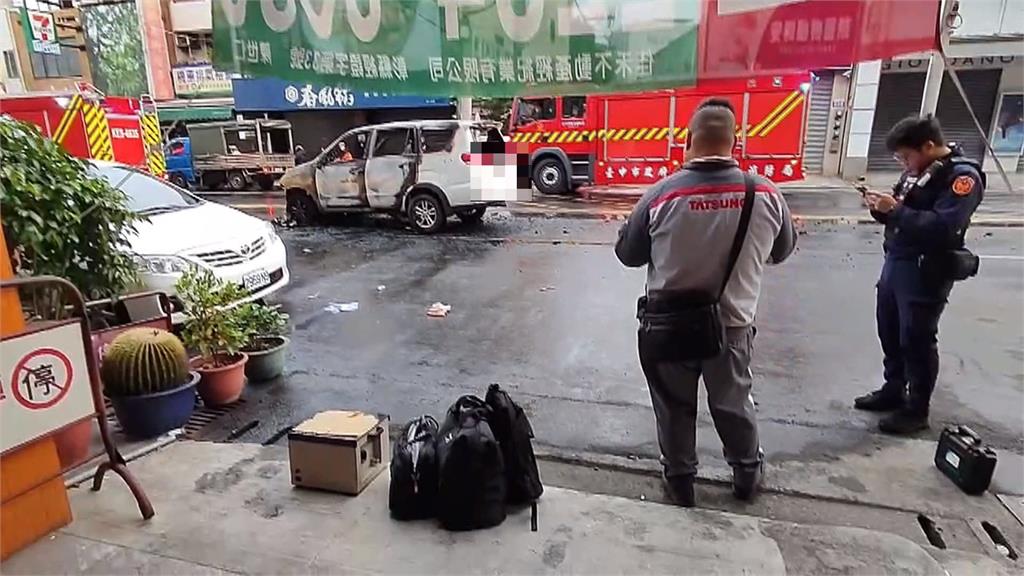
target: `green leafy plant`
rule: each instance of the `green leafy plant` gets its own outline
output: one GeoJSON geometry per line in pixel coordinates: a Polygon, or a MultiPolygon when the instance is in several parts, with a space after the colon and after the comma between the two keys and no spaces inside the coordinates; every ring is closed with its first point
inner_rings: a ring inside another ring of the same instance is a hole
{"type": "Polygon", "coordinates": [[[187,353],[183,344],[176,336],[164,330],[153,328],[136,328],[127,330],[116,337],[107,350],[101,370],[101,374],[105,392],[112,397],[146,395],[177,388],[188,380],[189,370],[187,353]]]}
{"type": "Polygon", "coordinates": [[[183,305],[187,317],[182,334],[186,345],[198,351],[206,367],[215,367],[231,363],[232,359],[247,342],[250,335],[244,323],[245,318],[242,307],[236,304],[248,295],[240,285],[220,280],[208,270],[194,269],[184,274],[176,284],[176,292],[183,305]]]}
{"type": "MultiPolygon", "coordinates": [[[[35,126],[9,119],[0,118],[0,204],[3,208],[3,225],[9,253],[18,273],[25,275],[54,275],[68,279],[91,300],[116,295],[137,282],[136,269],[127,250],[127,238],[133,233],[139,217],[128,208],[124,193],[114,188],[103,178],[89,176],[86,162],[73,157],[57,144],[43,136],[35,126]]],[[[38,310],[40,315],[51,311],[38,310]]]]}
{"type": "Polygon", "coordinates": [[[247,351],[256,351],[269,348],[276,344],[271,338],[285,335],[288,319],[288,315],[279,311],[276,307],[271,307],[256,303],[248,303],[240,306],[241,321],[248,334],[248,340],[243,349],[247,351]]]}

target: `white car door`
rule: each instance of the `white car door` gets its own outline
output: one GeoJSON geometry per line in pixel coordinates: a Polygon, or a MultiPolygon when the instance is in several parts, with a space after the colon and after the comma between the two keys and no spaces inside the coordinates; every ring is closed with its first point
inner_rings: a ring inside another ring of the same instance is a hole
{"type": "Polygon", "coordinates": [[[322,156],[315,174],[316,188],[321,204],[327,208],[362,207],[367,205],[365,189],[365,145],[370,132],[361,132],[347,136],[322,156]]]}
{"type": "Polygon", "coordinates": [[[369,205],[374,208],[399,208],[401,194],[415,182],[418,156],[414,147],[415,131],[412,127],[377,129],[374,135],[371,154],[366,165],[366,186],[369,205]]]}

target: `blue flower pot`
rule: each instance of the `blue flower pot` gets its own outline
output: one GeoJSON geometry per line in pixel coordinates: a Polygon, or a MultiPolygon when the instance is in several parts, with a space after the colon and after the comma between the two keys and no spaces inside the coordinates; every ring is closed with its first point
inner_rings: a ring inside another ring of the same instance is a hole
{"type": "Polygon", "coordinates": [[[197,372],[190,372],[190,377],[187,383],[177,388],[149,395],[110,397],[116,416],[122,428],[127,435],[138,438],[148,438],[157,436],[171,430],[182,427],[191,417],[196,401],[196,393],[195,388],[200,376],[197,372]]]}

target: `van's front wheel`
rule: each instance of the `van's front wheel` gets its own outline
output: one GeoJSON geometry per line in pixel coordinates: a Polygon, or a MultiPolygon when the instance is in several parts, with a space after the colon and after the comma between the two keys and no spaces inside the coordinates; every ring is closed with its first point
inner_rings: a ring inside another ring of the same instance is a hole
{"type": "Polygon", "coordinates": [[[446,222],[446,218],[443,206],[439,200],[431,194],[422,193],[413,197],[408,205],[407,214],[410,224],[415,231],[422,234],[432,234],[442,229],[446,222]]]}
{"type": "Polygon", "coordinates": [[[309,195],[304,192],[293,192],[287,193],[286,204],[286,213],[289,220],[298,226],[308,226],[316,223],[319,216],[319,211],[317,205],[309,195]]]}

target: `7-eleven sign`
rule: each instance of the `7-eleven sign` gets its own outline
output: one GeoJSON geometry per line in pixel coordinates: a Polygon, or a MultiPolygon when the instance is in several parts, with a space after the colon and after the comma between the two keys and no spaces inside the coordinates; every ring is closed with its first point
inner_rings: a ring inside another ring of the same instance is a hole
{"type": "Polygon", "coordinates": [[[55,54],[59,54],[60,52],[53,15],[47,12],[31,11],[27,11],[32,48],[36,52],[55,54]]]}

